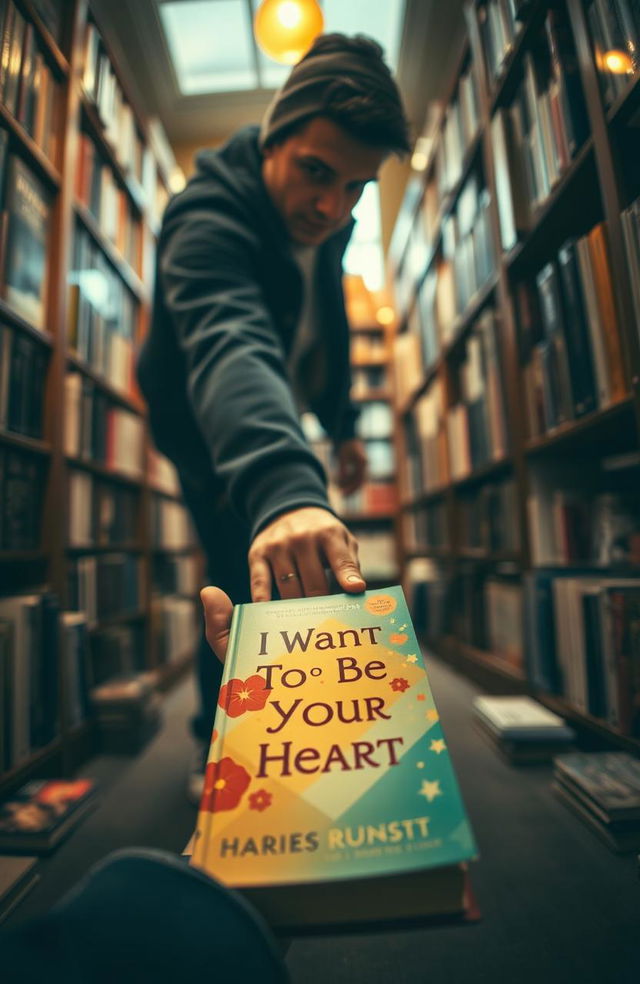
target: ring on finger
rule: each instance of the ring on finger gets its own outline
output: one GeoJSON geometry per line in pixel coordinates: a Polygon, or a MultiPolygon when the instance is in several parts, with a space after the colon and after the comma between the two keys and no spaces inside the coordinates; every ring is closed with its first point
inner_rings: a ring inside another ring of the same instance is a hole
{"type": "Polygon", "coordinates": [[[290,572],[280,576],[279,579],[280,582],[286,582],[297,577],[297,574],[294,572],[290,572]]]}

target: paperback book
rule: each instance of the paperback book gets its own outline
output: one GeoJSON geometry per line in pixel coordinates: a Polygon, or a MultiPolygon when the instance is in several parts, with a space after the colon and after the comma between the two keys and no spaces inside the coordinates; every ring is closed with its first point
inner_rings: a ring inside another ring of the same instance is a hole
{"type": "Polygon", "coordinates": [[[97,783],[91,779],[72,780],[39,780],[29,782],[0,804],[0,850],[7,853],[26,854],[45,854],[52,850],[84,817],[96,804],[97,783]]]}
{"type": "Polygon", "coordinates": [[[478,854],[402,589],[396,586],[380,591],[235,606],[191,862],[245,895],[274,927],[291,931],[465,915],[469,902],[466,863],[478,854]]]}
{"type": "Polygon", "coordinates": [[[575,814],[614,851],[621,853],[640,849],[640,761],[625,752],[592,752],[561,755],[554,759],[554,778],[552,789],[565,805],[575,814]]]}
{"type": "Polygon", "coordinates": [[[560,716],[543,707],[537,701],[525,696],[479,696],[473,699],[474,721],[483,735],[487,738],[498,753],[511,764],[518,765],[532,764],[548,761],[571,746],[575,738],[575,733],[560,716]]]}

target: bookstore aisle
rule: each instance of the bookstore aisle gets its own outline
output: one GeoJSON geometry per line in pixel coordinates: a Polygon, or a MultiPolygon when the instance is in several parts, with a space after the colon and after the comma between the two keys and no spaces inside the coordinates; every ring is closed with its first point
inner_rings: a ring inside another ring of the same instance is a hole
{"type": "MultiPolygon", "coordinates": [[[[507,765],[479,735],[472,723],[471,702],[479,688],[433,656],[427,663],[432,687],[482,857],[472,867],[472,885],[483,918],[477,924],[294,940],[286,959],[294,984],[324,984],[329,974],[334,984],[468,984],[502,980],[527,984],[543,980],[549,984],[635,984],[640,977],[640,888],[634,855],[616,856],[562,806],[551,791],[551,765],[517,768],[507,765]]],[[[88,762],[82,773],[102,780],[101,804],[43,865],[41,881],[8,921],[10,926],[47,909],[90,865],[113,849],[128,845],[145,845],[179,851],[185,845],[196,817],[184,796],[184,776],[192,749],[186,726],[193,704],[193,686],[187,680],[165,700],[165,728],[138,758],[101,757],[88,762]]]]}
{"type": "Polygon", "coordinates": [[[398,932],[300,940],[293,943],[287,960],[294,983],[323,984],[329,976],[333,984],[424,984],[480,984],[498,981],[521,984],[634,984],[640,979],[640,888],[634,855],[615,855],[556,799],[550,789],[552,766],[509,767],[481,737],[472,723],[471,701],[480,688],[433,656],[428,659],[427,668],[444,730],[481,855],[472,866],[472,885],[482,918],[478,923],[398,932]]]}

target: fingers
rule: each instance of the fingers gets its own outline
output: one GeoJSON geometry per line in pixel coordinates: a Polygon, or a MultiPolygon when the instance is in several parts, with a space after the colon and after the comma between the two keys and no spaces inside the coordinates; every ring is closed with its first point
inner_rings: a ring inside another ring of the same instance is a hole
{"type": "Polygon", "coordinates": [[[270,601],[274,582],[282,598],[312,597],[328,593],[329,589],[325,568],[330,567],[341,589],[354,593],[363,591],[366,585],[359,568],[356,540],[339,520],[326,510],[315,507],[304,507],[278,517],[255,538],[249,553],[252,601],[270,601]]]}
{"type": "Polygon", "coordinates": [[[317,545],[309,543],[301,543],[296,554],[296,563],[303,595],[307,597],[316,597],[325,595],[329,593],[329,587],[324,565],[324,558],[319,555],[317,545]]]}
{"type": "Polygon", "coordinates": [[[211,586],[202,589],[200,595],[204,610],[205,626],[205,633],[207,640],[213,651],[220,661],[224,662],[227,648],[233,610],[233,604],[228,596],[219,588],[211,586]]]}
{"type": "Polygon", "coordinates": [[[366,583],[361,573],[357,557],[357,548],[349,542],[340,544],[339,542],[332,541],[326,544],[326,553],[327,559],[339,585],[345,591],[351,593],[360,593],[366,589],[366,583]]]}
{"type": "Polygon", "coordinates": [[[259,602],[270,601],[272,596],[272,573],[271,568],[265,556],[257,551],[252,549],[249,554],[250,584],[252,602],[259,602]]]}

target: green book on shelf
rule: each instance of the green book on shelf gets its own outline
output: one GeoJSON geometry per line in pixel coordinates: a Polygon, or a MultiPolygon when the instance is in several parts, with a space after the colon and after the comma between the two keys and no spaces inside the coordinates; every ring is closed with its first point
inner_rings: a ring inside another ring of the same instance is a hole
{"type": "Polygon", "coordinates": [[[244,894],[261,910],[271,925],[292,930],[464,914],[468,904],[466,864],[477,852],[402,589],[395,587],[365,593],[239,605],[235,609],[191,862],[244,894]]]}

